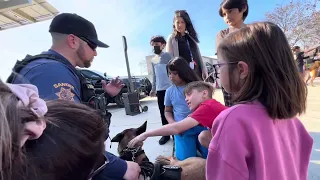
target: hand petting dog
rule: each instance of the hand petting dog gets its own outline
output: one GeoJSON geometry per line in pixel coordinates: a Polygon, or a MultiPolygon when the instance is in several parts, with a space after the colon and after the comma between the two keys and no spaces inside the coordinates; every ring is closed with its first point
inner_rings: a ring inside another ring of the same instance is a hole
{"type": "Polygon", "coordinates": [[[135,147],[135,145],[140,144],[144,143],[142,142],[144,141],[148,138],[145,133],[143,133],[139,135],[134,138],[128,143],[128,147],[131,148],[135,147]]]}

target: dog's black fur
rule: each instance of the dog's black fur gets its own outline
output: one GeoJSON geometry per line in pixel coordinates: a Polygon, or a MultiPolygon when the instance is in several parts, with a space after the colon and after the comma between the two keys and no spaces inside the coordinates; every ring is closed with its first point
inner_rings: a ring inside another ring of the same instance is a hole
{"type": "Polygon", "coordinates": [[[181,178],[181,169],[180,167],[170,168],[170,166],[166,169],[164,169],[163,165],[168,165],[166,164],[156,163],[154,164],[150,162],[143,149],[142,148],[142,142],[141,144],[137,144],[134,148],[127,148],[127,145],[132,139],[146,131],[147,125],[147,120],[144,124],[137,128],[133,128],[127,129],[122,132],[117,134],[111,141],[112,142],[117,142],[119,143],[118,148],[118,152],[121,158],[128,161],[133,161],[139,164],[141,168],[141,175],[143,179],[158,180],[162,179],[173,180],[180,180],[181,178]]]}

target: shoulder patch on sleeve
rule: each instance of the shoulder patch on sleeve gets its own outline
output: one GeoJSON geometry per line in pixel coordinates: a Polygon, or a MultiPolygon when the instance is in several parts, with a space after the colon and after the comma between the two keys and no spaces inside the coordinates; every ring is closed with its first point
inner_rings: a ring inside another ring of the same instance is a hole
{"type": "Polygon", "coordinates": [[[56,88],[57,90],[57,88],[62,87],[68,87],[72,89],[74,89],[74,86],[68,83],[57,83],[53,85],[55,89],[56,88]]]}
{"type": "Polygon", "coordinates": [[[74,99],[75,93],[71,92],[74,90],[74,87],[71,85],[67,83],[58,83],[53,85],[56,89],[60,88],[59,92],[54,93],[58,96],[58,99],[68,100],[70,101],[74,101],[74,99]]]}

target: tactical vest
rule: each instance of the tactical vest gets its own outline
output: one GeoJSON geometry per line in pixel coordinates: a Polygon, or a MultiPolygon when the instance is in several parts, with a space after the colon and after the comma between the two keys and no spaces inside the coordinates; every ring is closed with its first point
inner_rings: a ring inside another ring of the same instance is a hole
{"type": "Polygon", "coordinates": [[[81,103],[88,105],[94,108],[94,103],[93,103],[95,95],[95,92],[94,87],[91,82],[86,79],[83,74],[74,67],[69,63],[57,56],[53,54],[40,54],[34,56],[28,55],[22,60],[21,61],[17,60],[17,61],[12,71],[13,71],[10,75],[7,80],[7,83],[13,83],[15,79],[16,79],[20,72],[25,66],[33,61],[40,59],[49,59],[61,62],[62,63],[70,70],[75,74],[76,74],[80,81],[81,88],[80,93],[81,99],[81,103]]]}
{"type": "Polygon", "coordinates": [[[53,54],[40,54],[35,56],[27,55],[24,59],[20,61],[18,60],[13,68],[12,72],[8,78],[6,83],[13,83],[23,68],[28,64],[33,61],[40,59],[49,59],[61,62],[79,78],[81,87],[80,92],[81,103],[88,105],[88,106],[97,110],[100,110],[101,114],[102,117],[106,125],[106,140],[109,136],[109,127],[111,123],[111,114],[106,108],[106,102],[105,94],[97,95],[95,94],[95,90],[93,84],[88,80],[84,77],[84,75],[69,63],[57,56],[53,54]]]}

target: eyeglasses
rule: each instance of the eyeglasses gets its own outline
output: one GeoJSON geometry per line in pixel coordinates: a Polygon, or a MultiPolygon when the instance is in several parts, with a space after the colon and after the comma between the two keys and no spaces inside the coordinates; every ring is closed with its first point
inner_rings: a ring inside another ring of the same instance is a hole
{"type": "Polygon", "coordinates": [[[92,50],[95,51],[97,47],[97,45],[92,42],[84,37],[78,37],[82,40],[85,41],[92,50]]]}
{"type": "Polygon", "coordinates": [[[221,63],[213,64],[212,67],[213,65],[213,70],[212,74],[214,79],[219,79],[218,74],[220,74],[219,69],[221,67],[228,64],[236,64],[239,62],[237,61],[233,62],[231,62],[221,63]]]}
{"type": "Polygon", "coordinates": [[[88,180],[91,180],[94,176],[98,175],[101,171],[105,169],[106,165],[109,164],[109,160],[105,154],[103,155],[104,159],[104,163],[95,170],[89,175],[88,180]]]}

